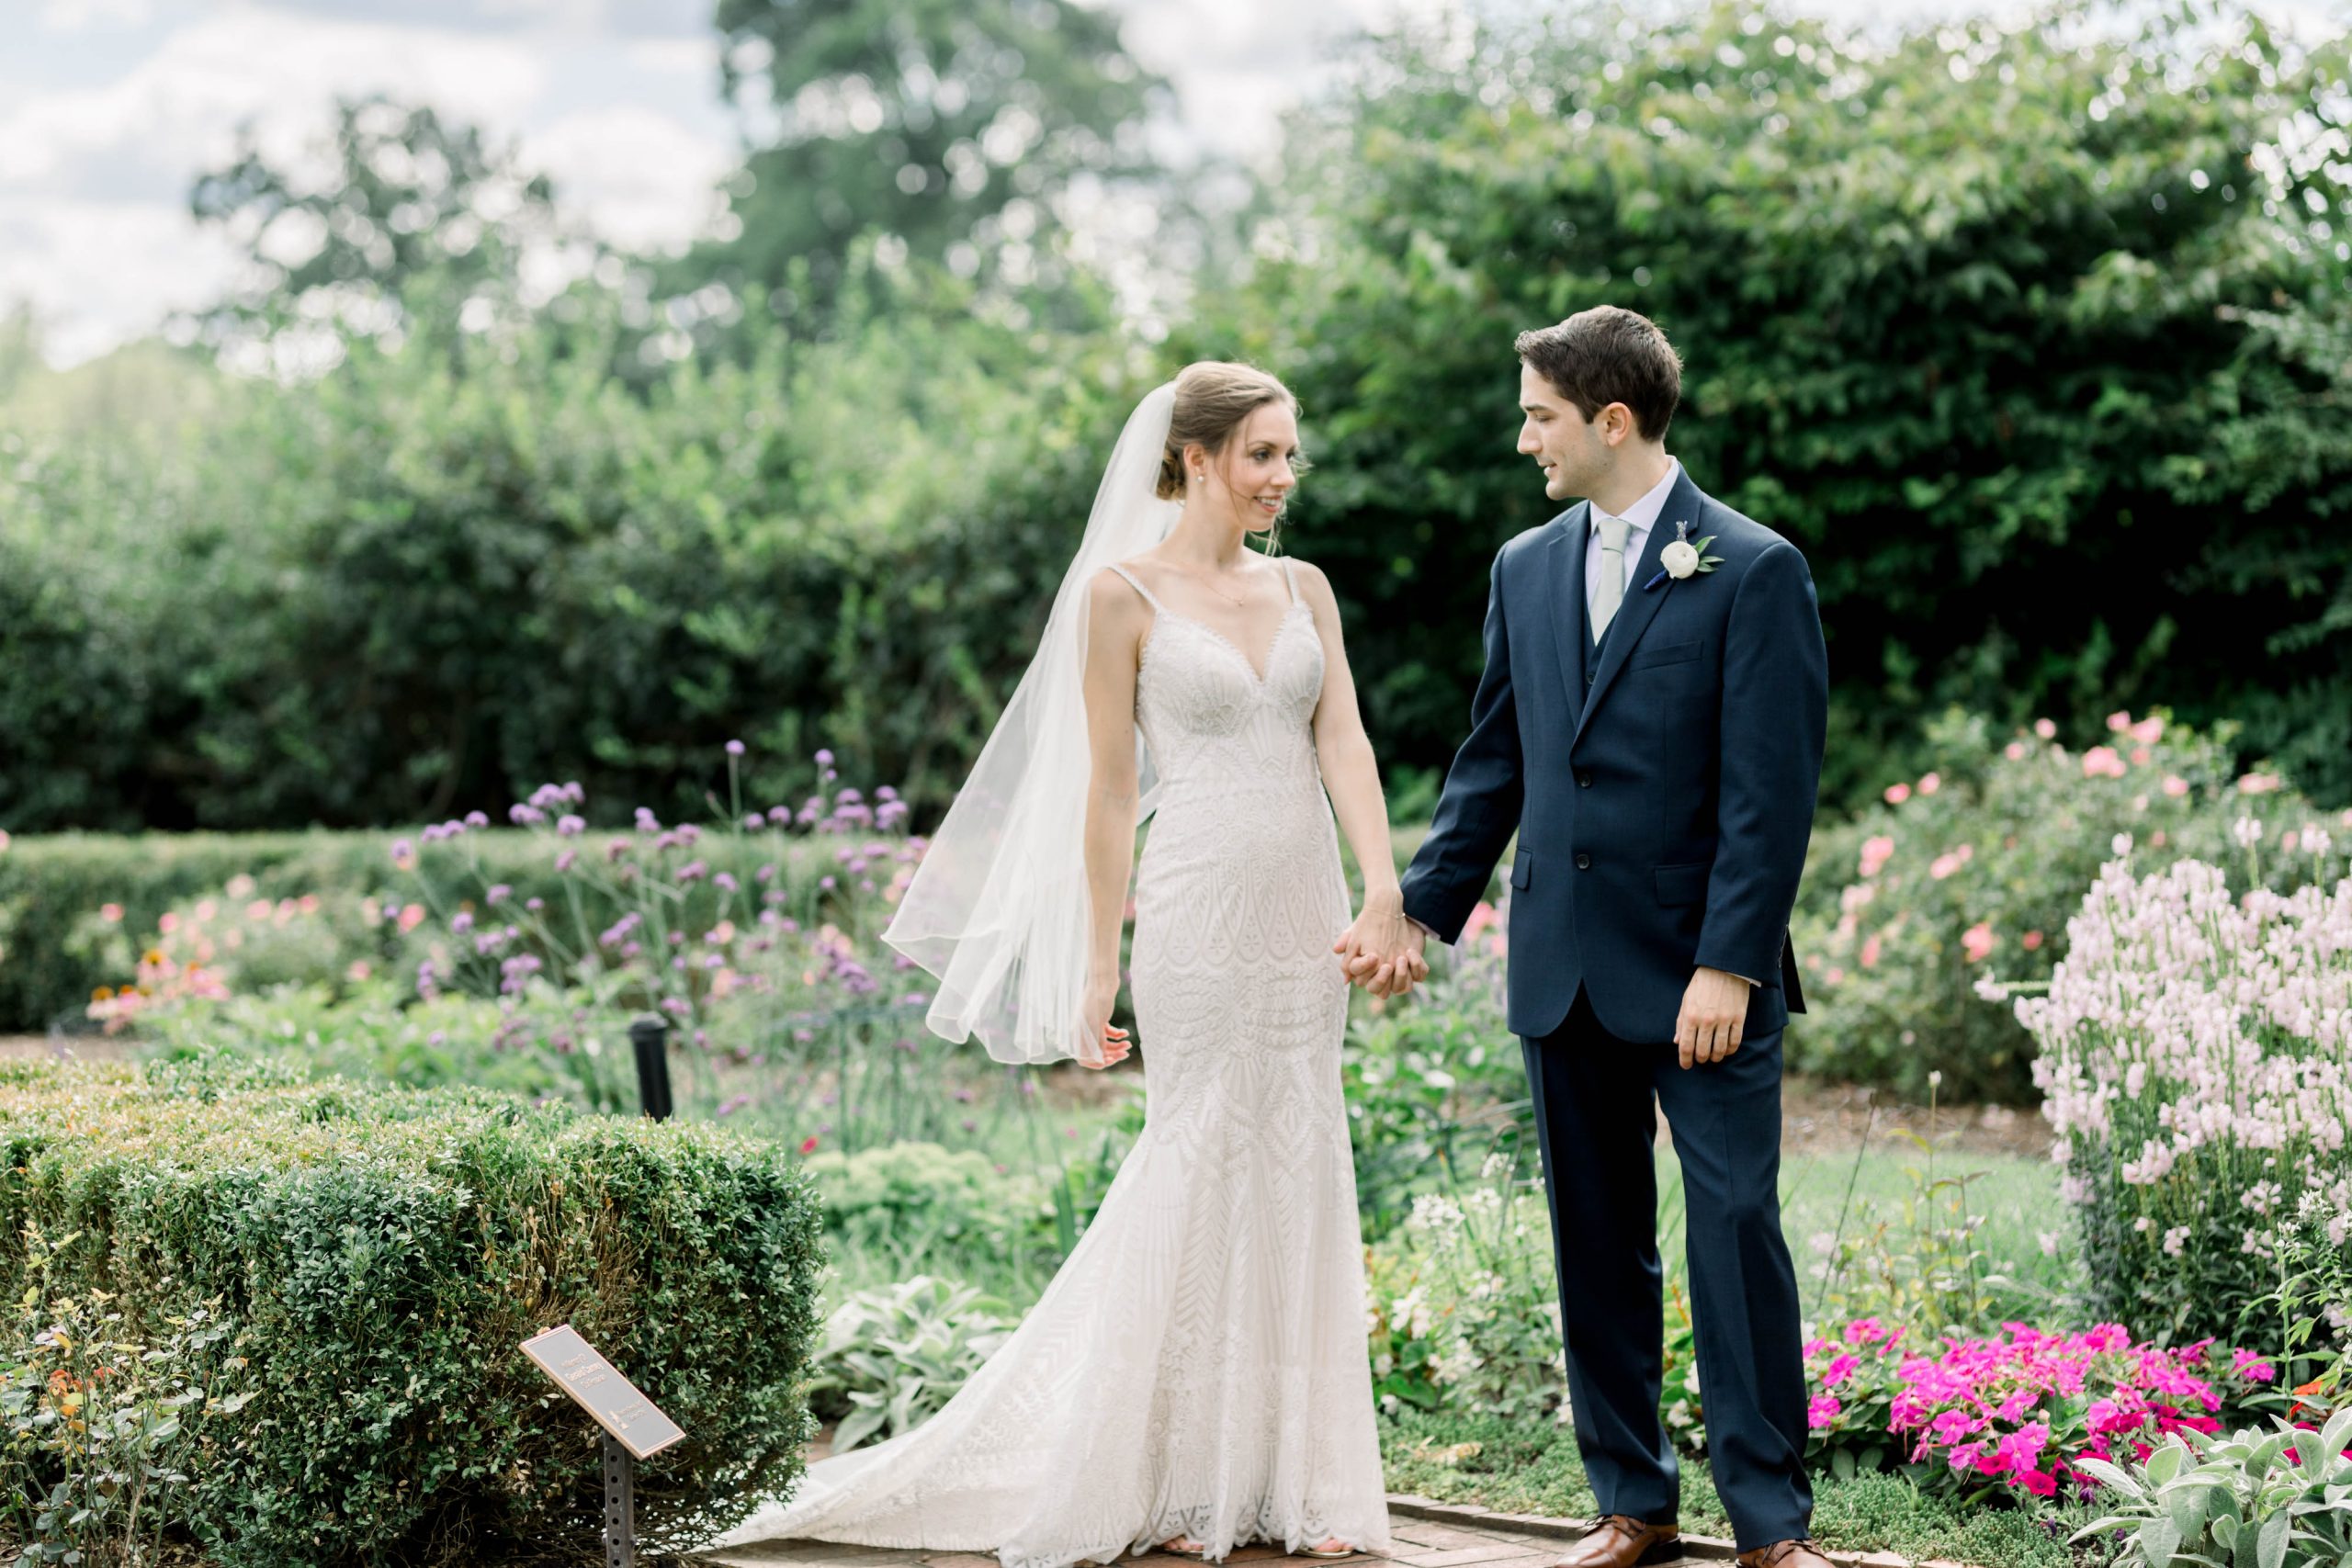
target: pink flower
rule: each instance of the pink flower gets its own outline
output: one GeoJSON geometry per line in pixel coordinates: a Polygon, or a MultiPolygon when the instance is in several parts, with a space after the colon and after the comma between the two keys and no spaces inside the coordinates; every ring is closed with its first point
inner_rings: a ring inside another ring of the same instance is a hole
{"type": "Polygon", "coordinates": [[[1931,795],[1938,792],[1940,785],[1939,773],[1930,772],[1918,780],[1917,790],[1921,795],[1931,795]]]}
{"type": "Polygon", "coordinates": [[[2082,761],[2082,772],[2086,778],[2103,776],[2120,778],[2125,775],[2127,768],[2123,759],[2111,747],[2100,746],[2092,748],[2085,753],[2082,761]]]}
{"type": "Polygon", "coordinates": [[[2040,949],[2045,940],[2042,932],[2037,930],[2026,931],[2020,939],[2020,945],[2029,952],[2040,949]]]}
{"type": "Polygon", "coordinates": [[[111,902],[102,906],[99,912],[103,920],[108,924],[119,923],[124,918],[125,911],[122,905],[111,902]]]}
{"type": "Polygon", "coordinates": [[[1812,1397],[1808,1404],[1808,1426],[1810,1429],[1820,1430],[1829,1428],[1842,1410],[1841,1402],[1834,1396],[1826,1394],[1812,1397]]]}
{"type": "Polygon", "coordinates": [[[1888,1334],[1879,1318],[1872,1316],[1855,1320],[1847,1325],[1843,1337],[1849,1345],[1866,1345],[1878,1343],[1888,1338],[1888,1334]]]}
{"type": "Polygon", "coordinates": [[[1825,1368],[1821,1375],[1821,1382],[1826,1388],[1835,1388],[1846,1381],[1860,1364],[1859,1359],[1849,1354],[1839,1354],[1825,1368]]]}
{"type": "Polygon", "coordinates": [[[404,934],[416,929],[425,919],[426,911],[421,904],[412,903],[405,906],[400,910],[397,922],[398,930],[404,934]]]}
{"type": "Polygon", "coordinates": [[[1965,956],[1970,963],[1981,963],[1990,954],[1996,942],[1988,922],[1981,921],[1962,933],[1962,942],[1965,956]]]}
{"type": "Polygon", "coordinates": [[[2256,795],[2274,792],[2280,788],[2281,781],[2277,774],[2248,773],[2237,781],[2237,789],[2243,795],[2256,795]]]}
{"type": "Polygon", "coordinates": [[[2251,1382],[2264,1383],[2271,1382],[2276,1376],[2275,1369],[2257,1353],[2245,1348],[2239,1348],[2233,1352],[2233,1371],[2251,1382]]]}
{"type": "Polygon", "coordinates": [[[2179,776],[2166,776],[2163,783],[2162,789],[2165,796],[2177,798],[2188,794],[2189,786],[2187,781],[2179,776]]]}
{"type": "Polygon", "coordinates": [[[2128,711],[2119,711],[2108,716],[2106,722],[2108,728],[2111,732],[2121,733],[2128,731],[2132,725],[2132,719],[2128,711]]]}
{"type": "Polygon", "coordinates": [[[2053,739],[2056,733],[2055,722],[2046,716],[2036,720],[2033,727],[2036,735],[2045,740],[2053,739]]]}
{"type": "Polygon", "coordinates": [[[2022,760],[2026,754],[2026,749],[2021,741],[2012,741],[2006,746],[2004,755],[2010,761],[2014,761],[2022,760]]]}
{"type": "Polygon", "coordinates": [[[2017,1483],[2034,1495],[2052,1498],[2057,1492],[2057,1478],[2049,1472],[2038,1469],[2020,1469],[2014,1478],[2017,1483]]]}
{"type": "Polygon", "coordinates": [[[1907,783],[1899,782],[1887,787],[1883,793],[1887,804],[1899,806],[1909,798],[1912,792],[1911,785],[1907,783]]]}
{"type": "Polygon", "coordinates": [[[1879,961],[1882,952],[1881,933],[1873,932],[1863,942],[1860,954],[1860,962],[1864,968],[1874,967],[1879,961]]]}
{"type": "Polygon", "coordinates": [[[2131,727],[2130,733],[2134,739],[2143,744],[2153,745],[2161,740],[2165,729],[2165,721],[2161,716],[2150,716],[2131,727]]]}
{"type": "Polygon", "coordinates": [[[1461,938],[1464,942],[1473,940],[1498,920],[1498,912],[1490,903],[1481,900],[1475,905],[1465,923],[1461,938]]]}
{"type": "Polygon", "coordinates": [[[1928,868],[1931,879],[1940,881],[1956,873],[1964,863],[1963,858],[1955,852],[1949,852],[1935,858],[1928,868]]]}
{"type": "Polygon", "coordinates": [[[1894,853],[1896,846],[1891,836],[1878,835],[1866,840],[1860,852],[1860,874],[1865,880],[1873,877],[1894,853]]]}

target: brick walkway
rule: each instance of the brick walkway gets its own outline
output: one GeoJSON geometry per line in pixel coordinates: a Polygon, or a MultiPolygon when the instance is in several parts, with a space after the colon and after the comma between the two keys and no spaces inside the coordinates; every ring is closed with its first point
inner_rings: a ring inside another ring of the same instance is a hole
{"type": "MultiPolygon", "coordinates": [[[[1385,1555],[1363,1554],[1341,1561],[1340,1568],[1371,1568],[1389,1562],[1414,1568],[1540,1568],[1556,1561],[1566,1542],[1582,1535],[1588,1521],[1500,1514],[1479,1508],[1430,1503],[1420,1498],[1391,1497],[1392,1550],[1385,1555]]],[[[780,1540],[730,1549],[696,1559],[711,1568],[999,1568],[995,1557],[971,1553],[908,1551],[812,1541],[780,1540]]],[[[1672,1568],[1719,1568],[1733,1555],[1731,1542],[1701,1538],[1689,1540],[1690,1555],[1677,1560],[1672,1568]]],[[[1289,1557],[1273,1547],[1255,1545],[1238,1549],[1224,1561],[1233,1563],[1278,1562],[1306,1565],[1325,1560],[1289,1557]]],[[[1833,1552],[1833,1560],[1862,1568],[1910,1568],[1912,1560],[1890,1553],[1852,1554],[1833,1552]]],[[[1155,1552],[1120,1559],[1120,1567],[1180,1568],[1194,1561],[1155,1552]]]]}

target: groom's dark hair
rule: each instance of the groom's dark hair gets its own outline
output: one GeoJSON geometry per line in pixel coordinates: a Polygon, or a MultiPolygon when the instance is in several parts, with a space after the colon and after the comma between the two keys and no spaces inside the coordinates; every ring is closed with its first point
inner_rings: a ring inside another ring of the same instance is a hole
{"type": "Polygon", "coordinates": [[[1513,344],[1521,361],[1536,371],[1590,422],[1609,403],[1623,403],[1633,415],[1638,434],[1649,442],[1663,439],[1679,402],[1681,361],[1661,330],[1646,317],[1620,307],[1602,305],[1581,311],[1553,326],[1521,333],[1513,344]]]}

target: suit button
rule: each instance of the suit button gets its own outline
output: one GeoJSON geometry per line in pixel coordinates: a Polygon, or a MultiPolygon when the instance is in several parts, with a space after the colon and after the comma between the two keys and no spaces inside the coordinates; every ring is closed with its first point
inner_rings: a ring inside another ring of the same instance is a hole
{"type": "Polygon", "coordinates": [[[1590,856],[1587,853],[1577,853],[1575,857],[1575,865],[1579,870],[1587,870],[1590,868],[1591,863],[1590,856]]]}
{"type": "Polygon", "coordinates": [[[1591,787],[1593,781],[1591,773],[1581,773],[1577,775],[1577,782],[1579,787],[1588,788],[1591,787]]]}
{"type": "Polygon", "coordinates": [[[1588,670],[1585,674],[1585,682],[1588,685],[1593,683],[1594,674],[1593,671],[1588,670]]]}

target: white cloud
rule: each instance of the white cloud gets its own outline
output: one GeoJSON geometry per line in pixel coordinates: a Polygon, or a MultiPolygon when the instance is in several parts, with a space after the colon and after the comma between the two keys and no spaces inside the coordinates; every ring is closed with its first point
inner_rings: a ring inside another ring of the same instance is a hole
{"type": "Polygon", "coordinates": [[[223,239],[195,231],[183,208],[170,203],[117,203],[51,198],[34,201],[0,195],[0,300],[30,299],[42,324],[45,357],[59,367],[82,362],[153,329],[162,317],[177,309],[195,308],[219,297],[235,275],[240,257],[223,239]]]}
{"type": "Polygon", "coordinates": [[[548,173],[565,204],[587,214],[597,235],[629,249],[677,245],[702,231],[714,210],[714,185],[734,164],[731,149],[689,130],[676,118],[639,105],[617,105],[609,108],[571,113],[526,134],[521,150],[526,162],[548,173]]]}

